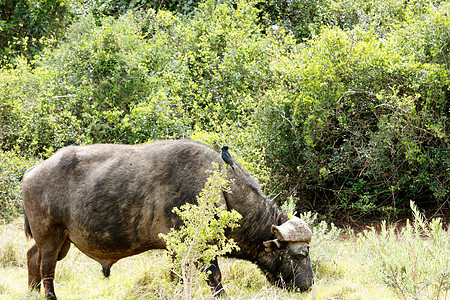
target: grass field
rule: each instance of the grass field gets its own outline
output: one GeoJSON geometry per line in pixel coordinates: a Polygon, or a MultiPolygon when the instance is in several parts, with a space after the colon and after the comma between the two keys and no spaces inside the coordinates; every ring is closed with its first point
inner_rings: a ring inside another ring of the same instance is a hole
{"type": "MultiPolygon", "coordinates": [[[[369,231],[364,235],[348,234],[344,240],[336,229],[329,230],[322,222],[322,226],[313,227],[316,236],[311,245],[311,256],[315,273],[315,284],[311,291],[304,293],[291,292],[272,286],[254,264],[245,261],[230,259],[221,259],[220,264],[228,299],[418,299],[449,299],[449,259],[450,237],[449,232],[442,229],[434,229],[427,238],[412,235],[408,238],[406,230],[395,233],[388,227],[379,232],[369,231]],[[401,274],[396,277],[394,271],[397,263],[401,274]],[[430,255],[420,252],[423,245],[430,255]],[[406,257],[406,266],[402,265],[403,259],[402,252],[406,257]],[[424,257],[424,267],[417,254],[424,257]],[[424,274],[434,270],[436,274],[424,274]],[[407,248],[393,249],[403,245],[407,248]],[[415,281],[411,288],[409,280],[415,281]],[[379,253],[389,254],[386,258],[379,253]],[[391,230],[394,235],[389,239],[391,230]],[[433,237],[434,230],[438,236],[433,237]]],[[[110,278],[104,278],[99,264],[72,247],[67,257],[58,263],[56,271],[55,286],[56,293],[59,299],[176,299],[181,297],[174,283],[170,282],[165,251],[151,251],[121,260],[112,267],[110,278]]],[[[43,293],[31,292],[27,291],[26,251],[34,242],[27,241],[23,232],[23,219],[18,219],[10,223],[0,225],[0,299],[43,299],[43,293]]],[[[211,299],[205,283],[204,290],[198,298],[211,299]]]]}

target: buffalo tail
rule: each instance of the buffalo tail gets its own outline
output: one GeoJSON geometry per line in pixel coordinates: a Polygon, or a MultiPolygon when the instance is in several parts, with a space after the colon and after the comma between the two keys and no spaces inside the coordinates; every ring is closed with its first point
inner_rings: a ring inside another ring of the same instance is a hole
{"type": "Polygon", "coordinates": [[[25,210],[24,211],[24,217],[25,219],[24,224],[25,222],[24,227],[25,233],[28,239],[29,238],[33,238],[30,226],[28,220],[25,210]]]}

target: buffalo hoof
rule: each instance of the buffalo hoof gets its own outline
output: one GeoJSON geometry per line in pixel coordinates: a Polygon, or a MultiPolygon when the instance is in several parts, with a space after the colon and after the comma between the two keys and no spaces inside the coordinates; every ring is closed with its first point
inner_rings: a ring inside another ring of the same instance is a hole
{"type": "Polygon", "coordinates": [[[45,298],[47,299],[45,300],[57,300],[57,298],[55,294],[51,292],[49,292],[50,293],[47,293],[45,298]]]}
{"type": "Polygon", "coordinates": [[[213,296],[216,297],[225,297],[226,295],[226,293],[221,283],[218,283],[220,284],[216,286],[213,290],[213,296]]]}

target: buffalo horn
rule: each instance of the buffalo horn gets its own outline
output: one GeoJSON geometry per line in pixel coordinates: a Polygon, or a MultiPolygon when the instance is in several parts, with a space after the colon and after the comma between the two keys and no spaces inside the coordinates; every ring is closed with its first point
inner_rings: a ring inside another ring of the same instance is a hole
{"type": "Polygon", "coordinates": [[[279,241],[292,242],[304,242],[308,243],[311,241],[312,233],[310,228],[308,224],[302,220],[297,217],[293,216],[292,218],[281,225],[278,226],[272,225],[272,233],[276,236],[279,241]]]}
{"type": "Polygon", "coordinates": [[[276,195],[271,199],[269,201],[270,204],[273,204],[276,199],[281,193],[280,191],[277,195],[276,195]]]}
{"type": "Polygon", "coordinates": [[[274,245],[278,248],[282,247],[281,246],[281,243],[276,239],[272,240],[271,240],[264,242],[263,243],[266,248],[267,253],[268,252],[272,251],[274,247],[272,246],[274,245]]]}

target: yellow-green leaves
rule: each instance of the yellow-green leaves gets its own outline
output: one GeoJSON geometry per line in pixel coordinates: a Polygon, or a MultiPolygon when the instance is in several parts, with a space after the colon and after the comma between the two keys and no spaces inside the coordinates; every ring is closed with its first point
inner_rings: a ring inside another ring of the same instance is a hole
{"type": "Polygon", "coordinates": [[[191,299],[201,293],[204,288],[203,282],[206,278],[207,274],[204,273],[209,266],[211,261],[217,257],[223,255],[239,248],[235,242],[225,236],[225,230],[235,228],[239,226],[238,222],[241,218],[240,214],[233,210],[228,212],[223,199],[223,193],[230,193],[231,191],[228,185],[231,181],[226,178],[226,167],[219,168],[217,164],[213,164],[213,171],[207,171],[211,174],[208,178],[204,188],[197,197],[197,204],[186,203],[180,207],[174,207],[173,212],[180,216],[183,221],[183,225],[175,229],[174,228],[167,234],[158,235],[165,240],[167,250],[173,259],[171,270],[181,280],[182,288],[182,294],[184,299],[191,299]]]}

